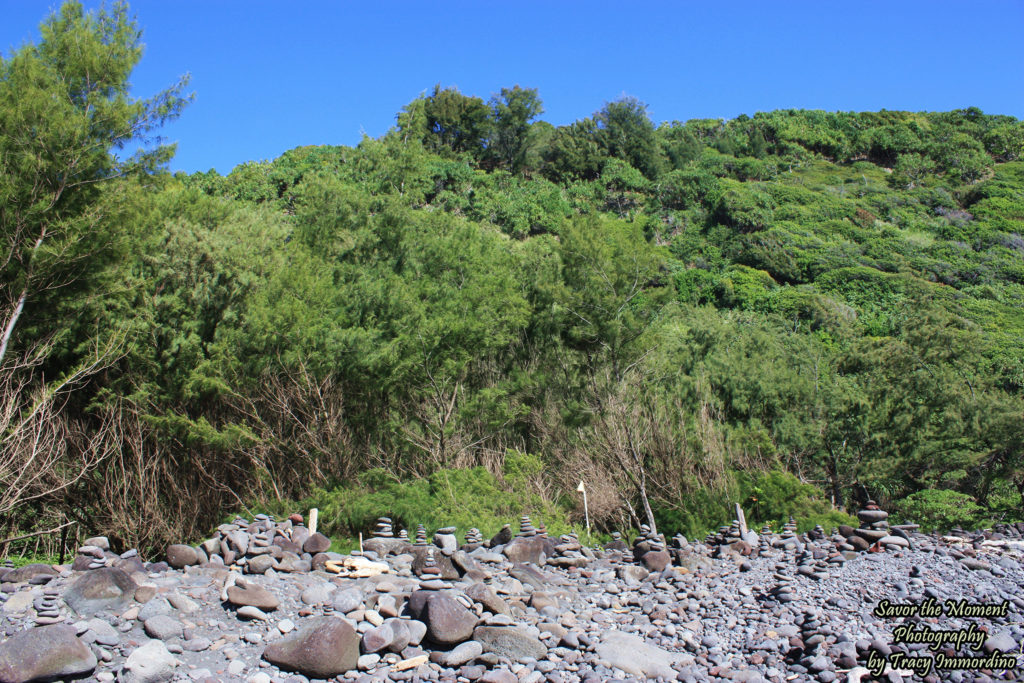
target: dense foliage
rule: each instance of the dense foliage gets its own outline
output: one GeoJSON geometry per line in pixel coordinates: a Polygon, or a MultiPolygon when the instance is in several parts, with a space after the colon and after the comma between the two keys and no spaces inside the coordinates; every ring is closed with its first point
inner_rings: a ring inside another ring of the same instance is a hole
{"type": "MultiPolygon", "coordinates": [[[[107,154],[135,130],[89,131],[89,172],[106,180],[47,208],[29,192],[66,175],[64,149],[79,143],[76,94],[67,114],[33,89],[56,87],[50,69],[82,58],[62,36],[77,30],[120,56],[138,38],[84,22],[72,4],[48,23],[41,42],[0,63],[0,145],[33,116],[47,165],[0,147],[0,220],[6,241],[22,246],[50,220],[70,246],[8,260],[2,273],[7,322],[37,261],[50,278],[23,305],[3,368],[9,416],[3,430],[6,483],[46,425],[25,426],[56,378],[70,378],[46,409],[73,447],[47,463],[55,470],[0,507],[7,536],[75,519],[84,533],[107,533],[123,544],[153,545],[201,533],[228,512],[288,500],[320,501],[337,533],[363,532],[370,517],[389,512],[409,525],[433,506],[463,523],[452,480],[467,501],[509,499],[479,510],[485,525],[524,509],[558,524],[583,521],[575,484],[585,480],[596,527],[602,530],[656,521],[665,532],[699,533],[730,517],[729,501],[743,501],[757,521],[778,520],[795,511],[832,523],[865,495],[908,511],[954,504],[927,491],[953,491],[972,504],[971,521],[1020,517],[1024,491],[1024,122],[971,109],[940,113],[783,111],[654,125],[641,101],[625,97],[566,127],[546,123],[539,93],[516,85],[485,100],[438,86],[405,106],[393,131],[353,147],[310,146],[231,171],[167,175],[142,162],[133,174],[107,154]]],[[[125,121],[148,125],[179,111],[177,89],[140,108],[122,110],[128,62],[100,94],[125,121]]]]}

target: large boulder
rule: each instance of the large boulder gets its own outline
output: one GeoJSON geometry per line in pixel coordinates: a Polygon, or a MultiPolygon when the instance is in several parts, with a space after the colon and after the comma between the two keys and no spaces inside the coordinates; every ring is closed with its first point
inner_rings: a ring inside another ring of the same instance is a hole
{"type": "Polygon", "coordinates": [[[418,618],[427,625],[427,636],[429,640],[445,648],[453,646],[470,639],[478,620],[477,616],[453,598],[443,593],[435,592],[427,592],[433,594],[428,595],[418,618]]]}
{"type": "Polygon", "coordinates": [[[88,646],[77,637],[75,628],[64,624],[55,624],[22,631],[0,644],[0,681],[14,683],[72,678],[77,678],[92,672],[97,664],[97,659],[88,646]]]}
{"type": "Polygon", "coordinates": [[[127,573],[120,569],[105,567],[86,572],[67,588],[63,597],[68,606],[78,614],[84,616],[98,612],[116,610],[128,604],[132,599],[138,586],[127,573]]]}
{"type": "Polygon", "coordinates": [[[544,564],[548,556],[544,538],[540,536],[533,536],[529,537],[515,537],[505,545],[502,551],[508,559],[514,563],[531,563],[538,566],[544,564]]]}
{"type": "Polygon", "coordinates": [[[326,679],[343,674],[356,668],[360,652],[360,636],[348,623],[337,617],[321,617],[310,621],[301,629],[267,646],[263,655],[266,660],[282,669],[296,671],[310,677],[326,679]]]}

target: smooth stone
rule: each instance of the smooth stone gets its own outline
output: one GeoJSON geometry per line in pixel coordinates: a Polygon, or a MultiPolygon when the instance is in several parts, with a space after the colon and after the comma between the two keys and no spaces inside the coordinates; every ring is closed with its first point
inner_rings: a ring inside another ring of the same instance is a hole
{"type": "Polygon", "coordinates": [[[239,583],[227,588],[228,602],[236,606],[252,606],[264,611],[273,611],[280,605],[280,601],[266,589],[255,584],[242,585],[239,583]]]}
{"type": "Polygon", "coordinates": [[[606,631],[596,648],[597,656],[611,665],[635,676],[662,677],[668,680],[675,679],[676,673],[672,667],[675,663],[687,665],[694,663],[694,657],[688,654],[672,653],[647,643],[639,636],[618,631],[606,631]]]}
{"type": "Polygon", "coordinates": [[[539,660],[547,655],[547,648],[539,639],[529,634],[524,628],[516,626],[486,626],[478,626],[473,632],[473,640],[479,642],[485,651],[517,661],[530,658],[539,660]]]}
{"type": "Polygon", "coordinates": [[[483,646],[479,641],[471,640],[460,644],[450,651],[441,656],[438,663],[446,667],[458,667],[474,659],[482,654],[483,650],[483,646]]]}
{"type": "Polygon", "coordinates": [[[138,584],[126,573],[119,569],[105,567],[86,572],[66,589],[63,596],[65,603],[79,615],[86,616],[102,611],[116,611],[125,606],[134,596],[138,584]]]}
{"type": "Polygon", "coordinates": [[[183,625],[177,620],[167,615],[158,615],[149,619],[144,622],[144,631],[152,638],[164,641],[174,638],[180,638],[183,633],[183,625]]]}
{"type": "Polygon", "coordinates": [[[297,671],[305,675],[318,678],[328,678],[342,674],[356,668],[359,657],[360,637],[350,625],[340,618],[332,617],[322,617],[310,621],[301,629],[267,646],[263,655],[265,659],[283,669],[297,671]]]}
{"type": "Polygon", "coordinates": [[[68,625],[56,624],[38,627],[18,632],[0,644],[0,681],[23,682],[75,678],[91,673],[97,666],[97,658],[85,643],[77,637],[75,628],[68,625]]]}
{"type": "Polygon", "coordinates": [[[169,545],[167,552],[167,562],[172,567],[178,569],[193,565],[198,563],[198,555],[195,549],[191,546],[180,544],[169,545]]]}
{"type": "Polygon", "coordinates": [[[159,640],[151,640],[137,648],[130,654],[125,662],[122,672],[122,680],[126,683],[160,683],[171,679],[178,664],[178,660],[170,653],[164,643],[159,640]]]}

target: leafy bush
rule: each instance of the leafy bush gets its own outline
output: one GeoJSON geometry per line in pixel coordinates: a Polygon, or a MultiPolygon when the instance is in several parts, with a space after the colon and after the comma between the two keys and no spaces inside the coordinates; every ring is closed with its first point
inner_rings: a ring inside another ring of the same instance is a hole
{"type": "Polygon", "coordinates": [[[302,501],[284,501],[254,508],[281,515],[300,510],[319,508],[319,529],[327,535],[345,540],[339,545],[344,549],[359,533],[368,534],[379,516],[392,518],[396,530],[405,528],[413,537],[417,524],[423,524],[430,533],[443,526],[456,526],[460,535],[472,527],[479,528],[486,539],[496,533],[503,524],[512,524],[514,529],[520,514],[530,515],[535,524],[543,520],[552,536],[563,534],[574,528],[568,523],[569,509],[548,501],[539,494],[537,485],[544,472],[544,464],[538,456],[510,451],[506,455],[501,479],[482,467],[463,469],[439,469],[426,478],[402,481],[383,469],[375,468],[362,473],[355,483],[317,491],[302,501]]]}
{"type": "Polygon", "coordinates": [[[916,523],[925,531],[948,531],[955,526],[970,528],[978,526],[984,515],[984,511],[971,496],[951,490],[942,490],[929,489],[919,491],[896,502],[895,507],[898,518],[905,522],[916,523]]]}

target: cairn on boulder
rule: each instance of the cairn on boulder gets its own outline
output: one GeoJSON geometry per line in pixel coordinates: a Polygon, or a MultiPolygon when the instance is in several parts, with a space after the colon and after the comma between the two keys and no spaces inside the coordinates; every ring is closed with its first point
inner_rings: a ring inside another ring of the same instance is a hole
{"type": "Polygon", "coordinates": [[[417,524],[415,539],[413,545],[419,547],[424,547],[428,545],[427,539],[427,535],[425,527],[423,524],[417,524]]]}
{"type": "Polygon", "coordinates": [[[542,519],[537,527],[537,535],[546,538],[548,537],[548,532],[545,524],[542,519]]]}
{"type": "Polygon", "coordinates": [[[376,538],[393,538],[393,533],[392,520],[388,517],[379,517],[376,523],[376,528],[371,535],[376,538]]]}
{"type": "Polygon", "coordinates": [[[611,532],[612,540],[603,547],[607,551],[619,551],[624,552],[628,550],[628,547],[622,538],[622,534],[617,531],[611,532]]]}
{"type": "Polygon", "coordinates": [[[792,602],[794,598],[792,585],[792,579],[785,564],[777,564],[774,569],[773,577],[777,583],[770,589],[769,594],[776,602],[783,603],[792,602]]]}
{"type": "Polygon", "coordinates": [[[483,540],[481,532],[477,528],[473,527],[468,530],[465,535],[465,543],[468,545],[476,545],[478,546],[482,544],[483,540]]]}
{"type": "Polygon", "coordinates": [[[857,515],[860,525],[854,532],[855,536],[863,540],[859,543],[853,538],[849,539],[850,544],[859,550],[866,550],[878,543],[890,535],[887,521],[888,513],[880,509],[874,500],[869,500],[863,509],[858,510],[857,515]]]}
{"type": "Polygon", "coordinates": [[[407,543],[408,543],[409,539],[408,532],[405,528],[399,531],[398,539],[407,543]]]}
{"type": "Polygon", "coordinates": [[[521,516],[520,523],[520,530],[518,536],[521,537],[531,537],[536,536],[537,532],[528,516],[524,514],[521,516]]]}

